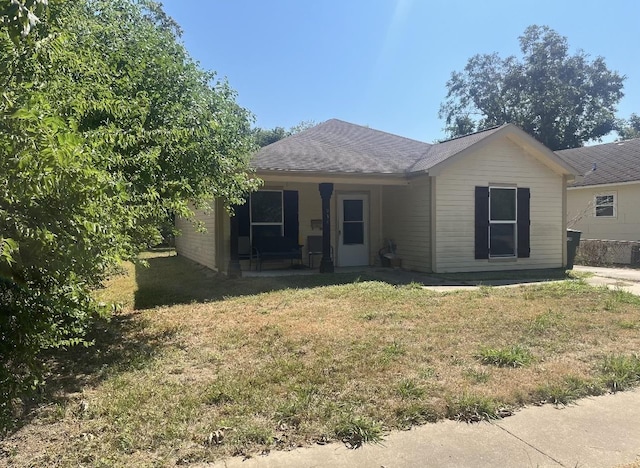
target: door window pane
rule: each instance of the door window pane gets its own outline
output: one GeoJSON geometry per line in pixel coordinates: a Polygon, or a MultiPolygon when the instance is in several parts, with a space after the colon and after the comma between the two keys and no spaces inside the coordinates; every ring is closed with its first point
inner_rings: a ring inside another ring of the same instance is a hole
{"type": "Polygon", "coordinates": [[[490,254],[492,257],[501,256],[515,256],[515,224],[509,224],[490,224],[490,254]]]}
{"type": "Polygon", "coordinates": [[[363,221],[363,200],[343,200],[343,214],[345,222],[352,221],[363,221]]]}
{"type": "Polygon", "coordinates": [[[343,244],[345,245],[364,244],[364,222],[345,222],[343,226],[343,244]]]}
{"type": "Polygon", "coordinates": [[[251,194],[251,219],[253,223],[282,223],[282,192],[278,191],[259,191],[251,194]]]}
{"type": "Polygon", "coordinates": [[[516,189],[496,188],[490,188],[490,217],[491,221],[515,221],[516,217],[516,189]]]}

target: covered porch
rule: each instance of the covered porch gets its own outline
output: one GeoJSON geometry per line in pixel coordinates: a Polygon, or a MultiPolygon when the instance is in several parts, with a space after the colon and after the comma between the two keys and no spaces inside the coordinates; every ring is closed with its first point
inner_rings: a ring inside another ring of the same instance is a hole
{"type": "Polygon", "coordinates": [[[291,272],[292,268],[306,272],[332,273],[337,269],[365,267],[379,264],[378,253],[389,233],[384,230],[385,208],[384,200],[386,188],[406,186],[410,183],[405,178],[387,175],[376,176],[362,175],[324,177],[316,175],[258,173],[265,183],[259,192],[254,192],[245,205],[236,208],[235,216],[226,216],[223,228],[224,236],[223,257],[227,257],[223,268],[229,276],[253,275],[252,271],[259,269],[273,271],[285,269],[291,272]],[[259,258],[260,253],[254,249],[261,244],[260,238],[267,236],[285,238],[293,245],[300,246],[300,255],[296,260],[267,257],[259,258]],[[247,257],[247,243],[252,250],[252,257],[247,257]]]}

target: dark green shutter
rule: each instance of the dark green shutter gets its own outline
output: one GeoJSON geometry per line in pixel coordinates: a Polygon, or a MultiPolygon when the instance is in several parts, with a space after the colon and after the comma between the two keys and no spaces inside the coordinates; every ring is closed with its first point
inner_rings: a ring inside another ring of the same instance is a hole
{"type": "Polygon", "coordinates": [[[489,188],[476,186],[475,189],[475,259],[489,259],[489,188]]]}
{"type": "Polygon", "coordinates": [[[298,196],[298,191],[292,191],[284,190],[283,195],[284,233],[284,237],[292,240],[297,244],[299,240],[299,215],[298,211],[299,207],[298,196]]]}
{"type": "Polygon", "coordinates": [[[530,188],[518,188],[517,191],[517,245],[517,254],[518,258],[530,258],[530,188]]]}
{"type": "Polygon", "coordinates": [[[234,210],[238,219],[238,237],[250,237],[250,224],[249,203],[248,199],[245,204],[241,205],[235,205],[234,210]]]}

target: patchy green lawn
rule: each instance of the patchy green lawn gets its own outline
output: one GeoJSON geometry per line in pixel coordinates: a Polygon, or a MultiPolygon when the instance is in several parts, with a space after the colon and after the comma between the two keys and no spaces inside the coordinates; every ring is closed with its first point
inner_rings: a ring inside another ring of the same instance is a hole
{"type": "Polygon", "coordinates": [[[385,432],[450,417],[470,421],[503,416],[522,405],[542,402],[567,403],[582,396],[627,388],[640,380],[640,358],[631,352],[640,348],[640,298],[618,291],[590,287],[578,279],[517,288],[488,288],[444,294],[428,291],[416,284],[398,286],[355,274],[223,280],[177,256],[148,255],[149,269],[127,265],[128,275],[113,278],[105,290],[98,293],[102,300],[122,303],[122,311],[95,330],[96,346],[52,358],[50,382],[45,402],[25,416],[20,427],[0,443],[0,460],[18,466],[138,466],[186,464],[340,439],[354,446],[383,437],[385,432]]]}

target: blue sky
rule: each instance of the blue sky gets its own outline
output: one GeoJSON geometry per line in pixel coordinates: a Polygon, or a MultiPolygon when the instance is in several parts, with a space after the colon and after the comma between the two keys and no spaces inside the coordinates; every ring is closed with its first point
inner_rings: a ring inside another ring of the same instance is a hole
{"type": "Polygon", "coordinates": [[[428,142],[442,138],[444,122],[437,117],[439,106],[446,96],[446,82],[452,72],[461,70],[473,54],[498,52],[502,57],[519,53],[518,38],[529,24],[547,25],[568,38],[572,52],[582,49],[593,57],[603,56],[609,68],[626,76],[624,97],[618,107],[618,116],[627,118],[632,112],[640,113],[640,2],[636,0],[509,0],[463,1],[447,0],[162,0],[165,11],[184,28],[183,40],[191,55],[206,69],[216,71],[220,77],[225,77],[238,93],[237,102],[254,113],[257,127],[269,128],[280,126],[288,128],[304,120],[322,121],[335,118],[428,142]]]}

